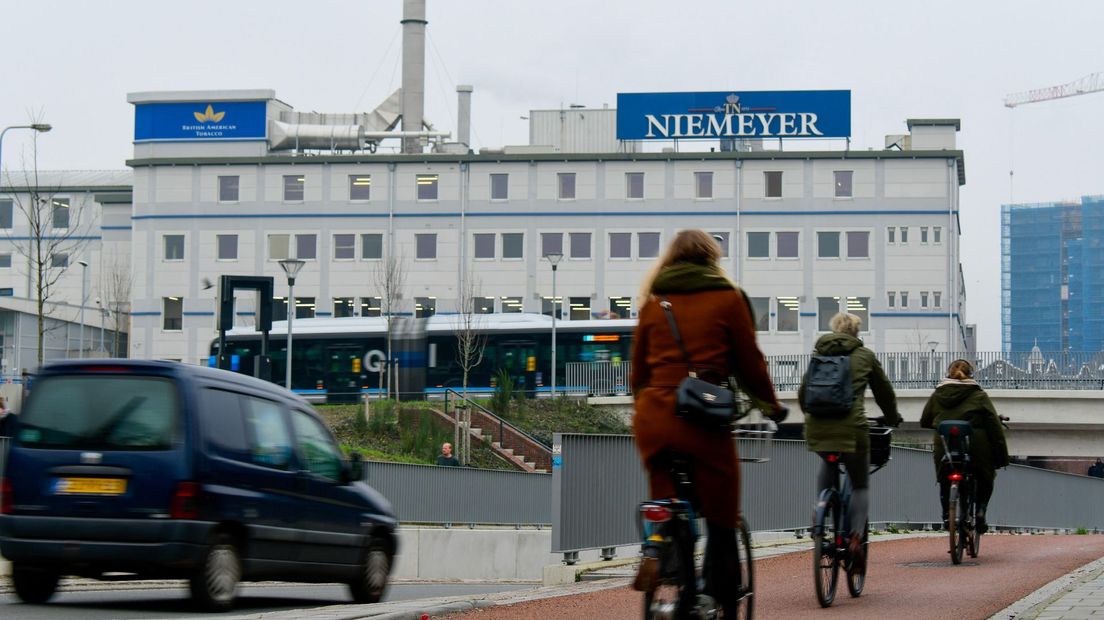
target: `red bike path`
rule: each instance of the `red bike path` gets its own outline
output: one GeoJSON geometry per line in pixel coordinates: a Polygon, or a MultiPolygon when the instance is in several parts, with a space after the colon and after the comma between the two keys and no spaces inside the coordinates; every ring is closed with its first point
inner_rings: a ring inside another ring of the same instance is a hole
{"type": "MultiPolygon", "coordinates": [[[[1010,535],[984,535],[980,555],[975,561],[965,557],[962,565],[952,565],[945,536],[877,542],[872,543],[866,586],[861,598],[849,597],[842,573],[834,604],[829,609],[820,608],[814,595],[811,552],[790,553],[756,560],[756,619],[890,618],[894,620],[954,618],[958,620],[986,619],[1053,580],[1104,556],[1104,535],[1010,535]]],[[[438,617],[454,620],[502,620],[599,618],[628,620],[642,618],[642,594],[621,586],[574,596],[559,596],[438,617]]]]}

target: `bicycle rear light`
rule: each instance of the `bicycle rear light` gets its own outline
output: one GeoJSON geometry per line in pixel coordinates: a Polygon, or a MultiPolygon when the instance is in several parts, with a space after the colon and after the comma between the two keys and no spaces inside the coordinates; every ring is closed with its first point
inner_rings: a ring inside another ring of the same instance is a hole
{"type": "Polygon", "coordinates": [[[640,511],[644,519],[650,522],[658,523],[670,521],[674,513],[668,508],[663,506],[653,504],[649,504],[641,507],[640,511]]]}
{"type": "Polygon", "coordinates": [[[957,472],[952,472],[949,476],[949,480],[954,481],[952,482],[957,482],[962,480],[963,476],[961,473],[957,472]]]}

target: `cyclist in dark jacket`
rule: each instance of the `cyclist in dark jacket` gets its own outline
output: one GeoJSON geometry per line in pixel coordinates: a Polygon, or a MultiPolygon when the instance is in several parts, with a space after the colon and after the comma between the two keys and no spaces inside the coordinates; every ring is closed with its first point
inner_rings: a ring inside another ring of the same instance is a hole
{"type": "MultiPolygon", "coordinates": [[[[992,402],[986,393],[972,378],[973,367],[968,361],[959,359],[952,362],[947,371],[947,377],[940,382],[926,404],[921,419],[921,427],[936,429],[941,422],[949,420],[963,420],[971,423],[972,429],[970,437],[970,457],[977,495],[977,527],[979,534],[988,531],[985,516],[986,508],[994,489],[996,469],[1009,465],[1009,455],[1000,420],[992,402]]],[[[940,495],[943,525],[947,528],[949,482],[941,470],[944,453],[943,443],[937,431],[933,438],[934,447],[933,456],[937,480],[940,486],[940,495]]]]}

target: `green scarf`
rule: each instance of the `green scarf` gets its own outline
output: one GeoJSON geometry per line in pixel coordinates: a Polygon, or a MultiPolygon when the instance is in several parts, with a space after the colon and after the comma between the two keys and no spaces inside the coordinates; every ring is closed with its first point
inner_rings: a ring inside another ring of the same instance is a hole
{"type": "Polygon", "coordinates": [[[653,283],[652,292],[658,294],[674,294],[708,290],[733,290],[734,286],[724,273],[717,266],[709,266],[690,263],[675,263],[661,270],[653,283]]]}

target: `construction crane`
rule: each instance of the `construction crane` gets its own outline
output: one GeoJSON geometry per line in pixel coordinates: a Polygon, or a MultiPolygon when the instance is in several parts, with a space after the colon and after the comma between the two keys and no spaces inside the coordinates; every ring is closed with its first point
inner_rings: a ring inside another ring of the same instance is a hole
{"type": "Polygon", "coordinates": [[[1077,80],[1066,84],[1016,93],[1005,96],[1004,105],[1009,108],[1014,108],[1021,105],[1088,94],[1095,92],[1104,91],[1104,72],[1087,75],[1077,80]]]}

